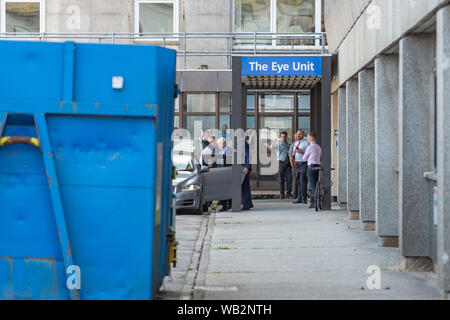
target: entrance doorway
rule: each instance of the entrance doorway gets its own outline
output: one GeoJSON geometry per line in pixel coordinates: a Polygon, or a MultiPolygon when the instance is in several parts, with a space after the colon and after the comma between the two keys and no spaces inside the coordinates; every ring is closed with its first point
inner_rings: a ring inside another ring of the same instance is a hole
{"type": "MultiPolygon", "coordinates": [[[[255,129],[258,133],[258,141],[260,138],[260,129],[266,129],[269,131],[287,132],[289,144],[293,142],[294,136],[298,129],[303,129],[307,134],[311,128],[311,97],[310,90],[293,90],[289,91],[271,90],[247,90],[246,109],[247,129],[255,129]]],[[[267,170],[268,166],[261,165],[260,159],[258,159],[258,164],[252,174],[251,184],[253,190],[279,190],[279,173],[267,174],[267,170]]],[[[259,145],[258,146],[258,158],[260,154],[259,145]]],[[[269,138],[268,145],[272,142],[269,138]]],[[[270,156],[270,150],[266,151],[270,156]]]]}
{"type": "MultiPolygon", "coordinates": [[[[331,207],[331,98],[331,56],[327,55],[315,56],[279,57],[272,56],[258,57],[232,57],[232,129],[253,127],[258,130],[267,127],[286,129],[291,141],[295,130],[302,127],[309,127],[318,133],[318,142],[322,148],[322,154],[323,208],[328,211],[331,207]]],[[[233,181],[232,185],[233,211],[238,213],[241,209],[242,189],[242,167],[236,159],[233,168],[233,181]]],[[[259,189],[267,187],[271,189],[278,185],[278,173],[274,172],[268,176],[261,174],[263,167],[258,161],[256,165],[257,169],[250,178],[254,188],[259,189]]],[[[258,148],[267,148],[268,143],[264,144],[258,143],[258,148]]],[[[237,160],[238,151],[234,146],[233,151],[237,160]]],[[[258,158],[263,153],[258,150],[258,158]]]]}

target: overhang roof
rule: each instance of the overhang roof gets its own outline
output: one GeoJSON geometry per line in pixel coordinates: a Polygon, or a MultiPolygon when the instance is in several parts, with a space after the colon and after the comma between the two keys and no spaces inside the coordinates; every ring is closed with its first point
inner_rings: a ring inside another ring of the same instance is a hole
{"type": "Polygon", "coordinates": [[[310,89],[316,86],[321,80],[321,76],[304,75],[302,76],[297,75],[293,76],[284,75],[276,76],[258,75],[256,76],[243,76],[243,82],[245,86],[249,89],[310,89]]]}

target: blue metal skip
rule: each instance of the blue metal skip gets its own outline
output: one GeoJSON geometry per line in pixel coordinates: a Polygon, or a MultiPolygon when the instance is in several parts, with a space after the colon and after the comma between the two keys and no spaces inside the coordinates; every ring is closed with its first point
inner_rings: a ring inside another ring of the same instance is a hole
{"type": "Polygon", "coordinates": [[[175,91],[175,71],[176,55],[174,51],[152,46],[140,46],[0,41],[0,196],[0,299],[151,299],[169,270],[169,246],[167,239],[173,217],[171,210],[171,131],[173,127],[173,106],[175,91]],[[123,80],[123,87],[112,86],[113,77],[123,80]],[[79,275],[72,267],[79,267],[79,275]]]}

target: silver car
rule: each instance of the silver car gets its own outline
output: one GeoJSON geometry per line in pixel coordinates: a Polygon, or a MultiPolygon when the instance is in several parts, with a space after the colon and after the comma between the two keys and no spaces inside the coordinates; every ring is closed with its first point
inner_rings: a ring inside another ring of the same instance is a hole
{"type": "Polygon", "coordinates": [[[173,163],[177,170],[177,176],[173,183],[173,188],[176,201],[176,207],[177,211],[193,211],[199,214],[208,210],[209,204],[213,201],[231,200],[231,187],[232,167],[219,167],[215,168],[201,167],[193,154],[189,155],[183,154],[173,154],[173,163]]]}

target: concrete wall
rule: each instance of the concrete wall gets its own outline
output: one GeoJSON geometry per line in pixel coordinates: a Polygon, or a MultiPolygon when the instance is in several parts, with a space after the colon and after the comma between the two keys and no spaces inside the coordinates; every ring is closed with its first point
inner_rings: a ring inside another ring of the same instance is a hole
{"type": "Polygon", "coordinates": [[[367,69],[359,73],[359,172],[360,178],[359,191],[360,213],[361,221],[366,222],[375,222],[375,133],[375,101],[374,90],[375,88],[374,69],[367,69]]]}
{"type": "MultiPolygon", "coordinates": [[[[399,139],[399,77],[398,72],[392,72],[392,70],[399,70],[399,60],[398,55],[388,55],[378,58],[375,62],[375,124],[376,182],[376,227],[377,233],[380,238],[380,243],[382,246],[387,237],[398,237],[399,205],[399,177],[398,173],[399,167],[398,153],[399,139]],[[386,143],[387,137],[391,143],[386,143]]],[[[394,240],[398,243],[398,238],[394,240]]]]}
{"type": "MultiPolygon", "coordinates": [[[[361,221],[368,209],[375,207],[376,228],[381,246],[399,247],[399,253],[405,258],[401,266],[403,271],[430,271],[434,267],[439,275],[441,286],[446,292],[450,290],[449,250],[450,246],[448,209],[449,197],[449,135],[446,126],[449,120],[448,104],[449,94],[450,0],[328,0],[326,10],[326,23],[330,50],[336,52],[333,92],[338,92],[342,107],[346,104],[346,123],[340,123],[340,127],[345,125],[347,130],[347,149],[351,148],[351,136],[360,135],[360,187],[370,193],[360,195],[361,221]],[[376,154],[374,180],[370,162],[363,162],[372,153],[376,154]],[[357,74],[359,77],[360,109],[355,108],[357,74]],[[437,213],[433,209],[433,186],[437,180],[437,213]],[[356,125],[359,112],[360,133],[350,131],[356,125]],[[373,94],[373,69],[375,65],[375,91],[373,94]],[[370,177],[363,175],[367,168],[371,170],[370,177]],[[435,162],[435,142],[437,146],[437,169],[435,162]],[[370,71],[370,81],[363,79],[370,71]],[[376,131],[371,130],[374,123],[376,131]]],[[[357,183],[356,174],[350,174],[350,168],[358,152],[347,150],[348,172],[347,176],[349,211],[356,210],[352,188],[357,183]]],[[[340,176],[340,181],[346,180],[340,176]]]]}
{"type": "MultiPolygon", "coordinates": [[[[131,33],[139,31],[134,29],[135,11],[135,0],[45,0],[45,33],[131,33]]],[[[178,32],[232,32],[232,0],[179,0],[179,28],[178,32]]],[[[205,57],[178,57],[178,67],[182,69],[200,69],[201,66],[205,66],[209,69],[229,69],[231,61],[226,57],[209,56],[205,57]]],[[[191,39],[186,42],[187,51],[225,51],[231,45],[231,41],[220,39],[191,39]]],[[[167,43],[168,48],[184,50],[184,40],[173,43],[167,43]]],[[[82,39],[83,42],[110,43],[110,39],[82,39]]],[[[121,40],[116,38],[114,43],[136,43],[132,40],[121,40]]],[[[53,39],[50,41],[63,41],[68,39],[53,39]]],[[[160,45],[162,42],[152,42],[160,45]]]]}
{"type": "Polygon", "coordinates": [[[326,20],[328,44],[331,52],[333,52],[337,50],[341,42],[352,28],[354,23],[360,16],[372,0],[325,0],[325,6],[324,11],[326,20]],[[328,26],[332,26],[332,30],[329,30],[328,26]]]}
{"type": "Polygon", "coordinates": [[[211,71],[206,70],[202,71],[177,71],[177,82],[181,91],[186,92],[232,92],[232,71],[211,71]]]}
{"type": "Polygon", "coordinates": [[[437,16],[437,80],[438,84],[437,89],[438,149],[438,188],[439,192],[438,207],[438,235],[437,239],[438,255],[438,266],[441,285],[446,291],[450,291],[450,263],[449,259],[450,249],[450,217],[449,213],[450,201],[450,132],[447,127],[450,120],[450,69],[449,65],[450,57],[450,43],[449,39],[450,29],[450,5],[440,10],[437,16]]]}
{"type": "Polygon", "coordinates": [[[434,76],[433,72],[435,40],[427,35],[414,35],[402,39],[400,44],[399,65],[399,195],[399,215],[400,253],[406,257],[429,257],[431,253],[430,234],[430,209],[429,205],[431,198],[428,182],[424,177],[424,172],[430,172],[434,170],[434,100],[435,96],[434,87],[434,76]],[[418,153],[417,146],[421,146],[418,153]]]}
{"type": "MultiPolygon", "coordinates": [[[[94,33],[113,32],[133,32],[134,24],[134,0],[46,0],[45,4],[46,8],[46,32],[90,32],[94,33]]],[[[92,42],[98,42],[98,39],[93,39],[92,42]]]]}
{"type": "MultiPolygon", "coordinates": [[[[46,0],[46,32],[85,32],[100,33],[125,32],[130,33],[134,32],[134,16],[135,0],[46,0]]],[[[231,0],[179,0],[179,32],[231,32],[231,0]]],[[[229,62],[226,57],[210,57],[189,57],[185,60],[182,56],[178,58],[178,67],[182,69],[199,69],[203,64],[210,69],[228,69],[229,62]]],[[[224,40],[210,39],[191,39],[186,42],[187,49],[191,51],[225,51],[228,43],[224,40]]],[[[175,44],[168,44],[167,47],[184,50],[184,43],[182,40],[175,44]]],[[[115,43],[134,43],[133,41],[116,39],[115,43]]],[[[99,39],[92,39],[91,42],[99,42],[99,39]]]]}
{"type": "Polygon", "coordinates": [[[348,191],[347,186],[347,125],[347,109],[346,102],[347,104],[346,87],[342,87],[338,89],[338,96],[339,122],[338,129],[339,127],[338,142],[338,166],[336,167],[338,175],[338,203],[342,205],[346,205],[348,200],[347,191],[348,191]]]}
{"type": "Polygon", "coordinates": [[[407,33],[421,24],[423,20],[432,15],[449,0],[419,0],[415,1],[405,0],[330,0],[327,7],[326,26],[330,52],[339,51],[339,84],[341,85],[354,76],[362,69],[373,61],[376,56],[386,51],[396,44],[407,33]]]}
{"type": "MultiPolygon", "coordinates": [[[[334,133],[339,130],[339,111],[338,94],[333,94],[331,97],[331,156],[331,167],[336,169],[338,166],[338,136],[335,136],[334,133]]],[[[331,171],[331,179],[333,182],[331,193],[332,197],[337,197],[338,193],[338,175],[337,170],[331,171]]]]}
{"type": "Polygon", "coordinates": [[[347,142],[346,140],[347,178],[347,208],[350,213],[357,213],[359,219],[360,202],[359,197],[360,178],[359,173],[359,83],[357,78],[347,82],[346,89],[346,134],[347,142]]]}
{"type": "MultiPolygon", "coordinates": [[[[180,26],[182,32],[231,32],[231,23],[232,17],[231,4],[231,0],[189,0],[187,1],[182,1],[180,8],[182,15],[180,26]]],[[[207,65],[209,69],[222,69],[227,68],[230,63],[226,57],[188,57],[187,64],[184,68],[183,63],[179,64],[183,69],[198,69],[202,65],[207,65]]],[[[187,42],[187,49],[201,51],[226,51],[227,47],[227,41],[222,39],[192,39],[187,42]]]]}

